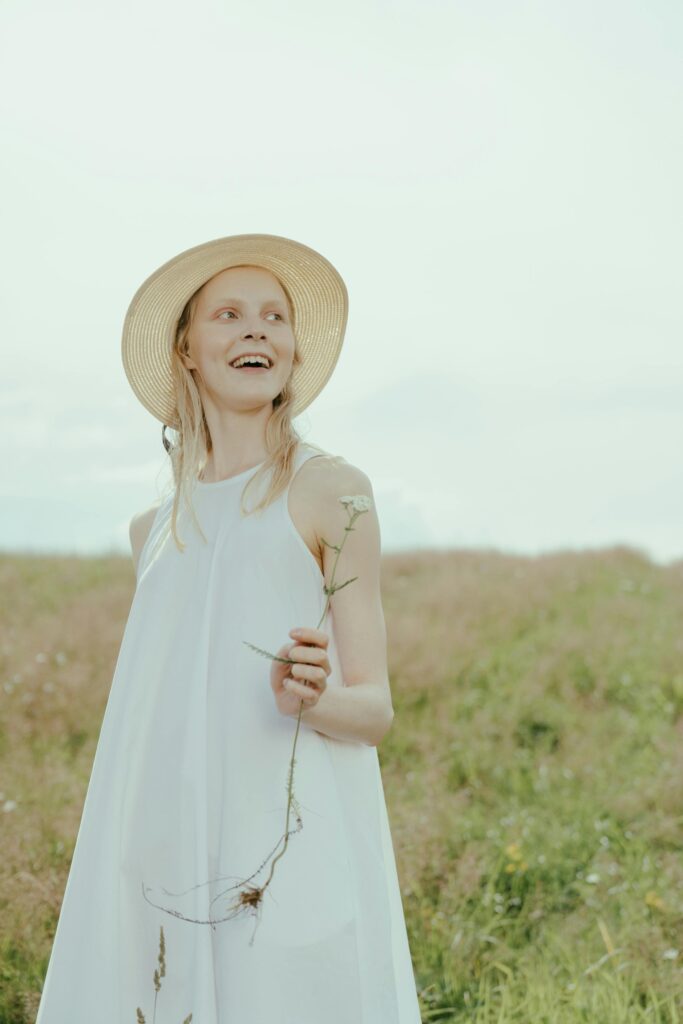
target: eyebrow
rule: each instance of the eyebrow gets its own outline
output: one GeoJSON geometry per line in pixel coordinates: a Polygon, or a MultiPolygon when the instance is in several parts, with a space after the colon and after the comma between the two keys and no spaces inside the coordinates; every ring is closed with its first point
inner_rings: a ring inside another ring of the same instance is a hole
{"type": "MultiPolygon", "coordinates": [[[[223,305],[241,305],[244,301],[236,298],[222,298],[211,304],[215,307],[223,305]]],[[[270,298],[263,301],[262,305],[278,304],[286,308],[286,304],[284,300],[279,298],[270,298]]]]}

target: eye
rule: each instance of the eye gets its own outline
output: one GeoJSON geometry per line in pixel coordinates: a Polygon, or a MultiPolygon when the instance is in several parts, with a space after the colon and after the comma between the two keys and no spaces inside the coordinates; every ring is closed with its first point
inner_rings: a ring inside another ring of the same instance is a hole
{"type": "MultiPolygon", "coordinates": [[[[218,314],[219,318],[224,316],[224,314],[229,313],[234,316],[234,312],[231,310],[225,310],[218,314]]],[[[273,315],[279,317],[282,321],[283,317],[278,313],[274,311],[268,316],[273,315]]]]}

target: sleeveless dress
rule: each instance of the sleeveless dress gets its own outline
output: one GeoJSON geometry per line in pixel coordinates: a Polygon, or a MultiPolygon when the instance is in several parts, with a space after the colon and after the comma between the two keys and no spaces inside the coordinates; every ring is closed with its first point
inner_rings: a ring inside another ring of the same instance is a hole
{"type": "MultiPolygon", "coordinates": [[[[256,919],[253,911],[230,916],[226,909],[241,883],[264,884],[271,862],[254,874],[284,839],[288,774],[297,719],[279,714],[269,680],[272,662],[242,641],[275,653],[296,625],[317,627],[324,607],[323,576],[288,512],[288,489],[261,514],[240,517],[240,496],[254,468],[219,482],[195,482],[192,501],[207,541],[203,540],[181,503],[177,529],[187,548],[180,553],[169,531],[173,493],[162,499],[139,559],[136,586],[109,694],[35,1024],[300,1024],[420,1024],[420,1012],[376,747],[332,738],[300,721],[293,784],[303,827],[290,816],[288,847],[276,864],[256,919]]],[[[331,609],[320,627],[330,634],[328,687],[343,685],[331,609]]],[[[294,471],[321,450],[299,444],[294,471]]],[[[250,508],[261,493],[256,481],[245,498],[250,508]]],[[[340,504],[340,537],[347,520],[340,504]]]]}

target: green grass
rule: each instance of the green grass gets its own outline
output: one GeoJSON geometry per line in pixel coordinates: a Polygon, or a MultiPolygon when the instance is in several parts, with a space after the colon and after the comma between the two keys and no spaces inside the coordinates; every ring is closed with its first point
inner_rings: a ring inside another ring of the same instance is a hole
{"type": "Polygon", "coordinates": [[[534,559],[470,552],[389,559],[384,580],[396,718],[380,753],[425,1021],[482,1022],[572,1022],[679,1021],[683,1004],[683,890],[682,825],[683,565],[656,566],[639,552],[621,547],[599,552],[560,553],[534,559]]]}
{"type": "MultiPolygon", "coordinates": [[[[384,556],[382,578],[395,720],[379,750],[423,1021],[480,1024],[614,1024],[683,1022],[683,562],[658,567],[638,550],[619,547],[599,551],[559,552],[531,559],[488,551],[447,551],[384,556]]],[[[17,803],[0,821],[0,1024],[28,1024],[35,1016],[108,690],[132,593],[133,571],[128,559],[39,559],[5,556],[0,561],[5,636],[0,656],[4,689],[0,725],[1,809],[6,799],[17,803]]]]}

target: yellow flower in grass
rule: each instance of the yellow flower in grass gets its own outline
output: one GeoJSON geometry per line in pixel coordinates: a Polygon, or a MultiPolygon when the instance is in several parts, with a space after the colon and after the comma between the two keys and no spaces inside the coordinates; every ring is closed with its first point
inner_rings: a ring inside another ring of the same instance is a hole
{"type": "Polygon", "coordinates": [[[667,909],[666,903],[659,897],[655,891],[651,890],[646,893],[645,901],[647,905],[656,909],[663,911],[667,909]]]}
{"type": "Polygon", "coordinates": [[[519,846],[515,841],[505,848],[505,852],[509,857],[511,862],[506,865],[505,869],[506,873],[510,874],[517,871],[522,872],[527,869],[528,863],[522,859],[523,856],[519,846]]]}

